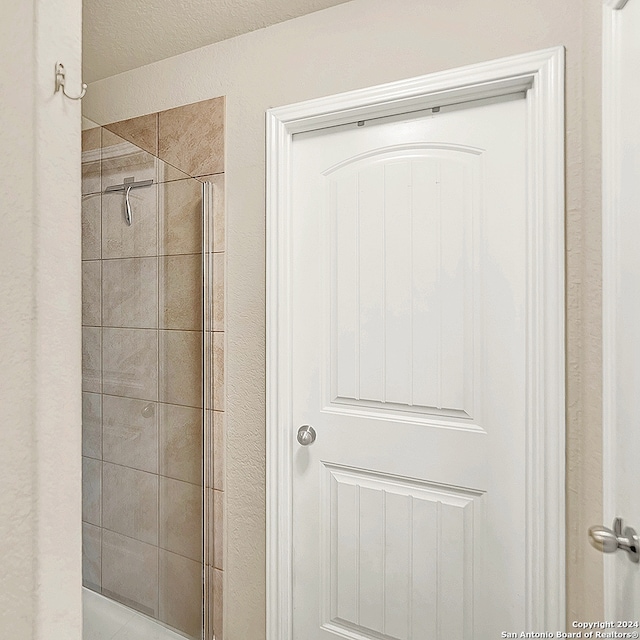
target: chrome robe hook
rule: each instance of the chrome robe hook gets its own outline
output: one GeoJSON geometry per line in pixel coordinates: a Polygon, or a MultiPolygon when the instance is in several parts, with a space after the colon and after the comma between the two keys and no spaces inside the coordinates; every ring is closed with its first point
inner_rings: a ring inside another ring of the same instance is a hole
{"type": "Polygon", "coordinates": [[[87,85],[84,83],[82,83],[81,88],[82,89],[80,95],[76,96],[72,96],[67,93],[65,88],[66,72],[63,64],[58,62],[56,65],[56,82],[55,93],[62,89],[63,94],[68,98],[72,100],[78,100],[82,99],[85,95],[87,90],[87,85]]]}

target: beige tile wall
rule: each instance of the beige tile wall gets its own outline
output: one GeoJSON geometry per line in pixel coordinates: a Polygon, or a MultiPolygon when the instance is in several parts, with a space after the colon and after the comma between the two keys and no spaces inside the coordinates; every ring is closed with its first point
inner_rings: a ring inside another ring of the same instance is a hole
{"type": "Polygon", "coordinates": [[[224,211],[224,97],[83,132],[83,580],[85,585],[156,618],[191,637],[200,638],[203,558],[203,483],[202,256],[201,181],[215,182],[214,230],[212,346],[213,380],[209,461],[205,490],[213,516],[206,570],[212,604],[208,614],[210,637],[222,638],[222,573],[224,566],[224,211]],[[131,177],[154,180],[154,186],[131,191],[133,226],[124,224],[122,193],[104,193],[106,187],[131,177]]]}

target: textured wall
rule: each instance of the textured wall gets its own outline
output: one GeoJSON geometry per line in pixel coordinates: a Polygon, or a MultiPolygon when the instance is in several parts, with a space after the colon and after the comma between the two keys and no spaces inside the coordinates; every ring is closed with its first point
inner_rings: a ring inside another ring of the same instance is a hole
{"type": "Polygon", "coordinates": [[[0,236],[0,287],[3,303],[0,307],[0,326],[2,338],[0,342],[0,418],[4,427],[0,430],[0,477],[3,489],[0,495],[0,535],[4,549],[0,567],[0,630],[3,635],[28,638],[33,637],[33,613],[32,593],[34,582],[33,571],[25,570],[32,562],[32,547],[35,534],[35,523],[30,514],[35,502],[34,487],[35,458],[32,397],[35,390],[33,375],[34,348],[31,323],[33,315],[33,245],[32,230],[34,175],[32,168],[34,157],[33,145],[24,143],[24,137],[33,138],[35,71],[34,38],[34,6],[29,3],[12,3],[5,11],[0,27],[0,48],[5,56],[14,55],[23,60],[23,69],[4,64],[0,71],[0,86],[3,99],[0,105],[0,146],[11,151],[0,156],[0,204],[4,231],[0,236]],[[14,91],[17,84],[22,85],[22,92],[14,91]],[[15,29],[14,24],[24,25],[21,29],[15,29]]]}
{"type": "Polygon", "coordinates": [[[85,105],[87,115],[102,124],[221,95],[227,95],[226,165],[228,238],[227,281],[227,396],[227,540],[234,540],[227,550],[225,605],[226,640],[262,640],[264,636],[265,559],[264,428],[265,402],[264,357],[265,346],[264,185],[264,111],[271,107],[560,44],[567,48],[566,92],[567,240],[567,363],[568,619],[600,617],[602,606],[602,558],[587,546],[586,525],[601,519],[600,374],[599,160],[600,144],[600,0],[522,0],[455,1],[419,0],[354,0],[349,3],[178,56],[92,84],[85,105]]]}
{"type": "Polygon", "coordinates": [[[220,0],[214,3],[209,0],[185,0],[168,3],[164,0],[147,0],[133,3],[128,0],[83,0],[83,61],[85,80],[91,82],[199,47],[217,42],[341,3],[349,0],[220,0]],[[102,37],[105,27],[117,24],[107,38],[102,37]]]}
{"type": "Polygon", "coordinates": [[[0,33],[0,49],[8,62],[0,72],[0,208],[3,228],[0,237],[0,533],[2,552],[0,563],[0,637],[24,640],[35,638],[64,638],[81,640],[80,541],[80,197],[80,105],[53,94],[55,61],[64,61],[69,74],[70,90],[75,90],[80,68],[81,1],[65,0],[54,3],[36,1],[4,4],[0,33]]]}

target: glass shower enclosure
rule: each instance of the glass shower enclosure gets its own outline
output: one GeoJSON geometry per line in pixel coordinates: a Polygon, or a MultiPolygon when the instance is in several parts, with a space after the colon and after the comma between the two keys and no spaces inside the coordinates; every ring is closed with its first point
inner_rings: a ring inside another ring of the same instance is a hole
{"type": "Polygon", "coordinates": [[[213,185],[196,180],[112,132],[84,119],[82,165],[83,479],[83,583],[86,589],[126,606],[166,628],[192,639],[211,638],[205,614],[207,564],[209,507],[204,499],[206,481],[211,475],[208,460],[211,409],[212,227],[210,220],[213,185]]]}

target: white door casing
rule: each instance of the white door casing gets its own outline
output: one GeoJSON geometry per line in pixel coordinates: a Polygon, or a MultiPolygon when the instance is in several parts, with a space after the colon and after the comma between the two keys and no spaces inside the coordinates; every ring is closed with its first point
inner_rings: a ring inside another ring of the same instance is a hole
{"type": "MultiPolygon", "coordinates": [[[[529,629],[564,629],[564,440],[563,153],[563,49],[552,49],[269,111],[268,118],[268,417],[268,640],[294,640],[292,602],[292,539],[293,446],[300,466],[299,446],[294,443],[298,425],[293,418],[292,376],[294,359],[292,352],[293,271],[296,247],[292,233],[292,135],[299,132],[441,105],[526,91],[527,164],[526,243],[525,331],[526,353],[525,480],[523,494],[525,531],[511,532],[520,538],[526,562],[523,600],[527,603],[524,621],[529,629]]],[[[324,464],[325,486],[349,496],[360,486],[361,500],[368,500],[386,484],[418,504],[449,502],[462,516],[481,492],[454,495],[443,486],[407,480],[420,474],[413,472],[397,477],[367,471],[366,456],[358,465],[324,464]]],[[[469,384],[462,382],[462,394],[451,399],[448,420],[463,419],[470,406],[469,384]]],[[[404,506],[393,497],[387,506],[401,518],[404,506]]],[[[349,396],[348,390],[333,388],[333,395],[349,396]]],[[[374,403],[366,410],[373,412],[385,410],[374,403]]],[[[453,150],[438,149],[441,159],[453,150]]],[[[390,392],[403,395],[403,385],[390,392]]],[[[468,368],[461,365],[458,370],[469,376],[468,368]]],[[[415,170],[430,171],[425,163],[415,170]]],[[[341,359],[338,349],[334,363],[341,359]]]]}
{"type": "MultiPolygon", "coordinates": [[[[637,36],[640,25],[640,1],[611,1],[605,3],[603,17],[603,331],[603,474],[604,526],[610,528],[615,517],[622,517],[624,526],[630,526],[640,533],[640,498],[638,492],[638,461],[640,457],[640,431],[638,427],[640,367],[640,312],[638,290],[640,279],[638,240],[640,236],[640,217],[638,213],[640,198],[638,175],[640,171],[640,130],[638,114],[640,107],[640,92],[637,81],[640,71],[640,49],[637,36]]],[[[604,576],[605,618],[612,620],[638,620],[640,616],[640,565],[630,562],[627,552],[620,550],[604,557],[604,576]]]]}

